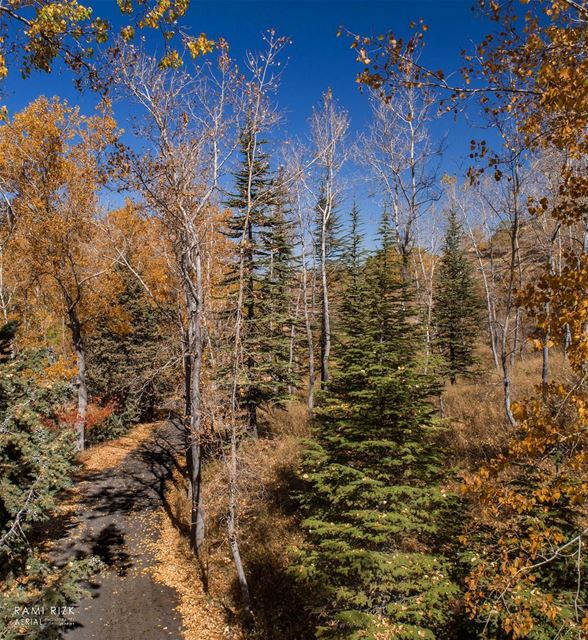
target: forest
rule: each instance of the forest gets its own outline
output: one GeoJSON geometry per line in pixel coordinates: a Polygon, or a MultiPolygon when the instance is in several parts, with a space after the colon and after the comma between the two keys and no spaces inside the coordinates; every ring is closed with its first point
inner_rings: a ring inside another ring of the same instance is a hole
{"type": "MultiPolygon", "coordinates": [[[[354,99],[368,115],[358,119],[323,76],[320,100],[306,104],[303,128],[292,127],[280,93],[296,54],[295,41],[270,24],[278,3],[250,3],[251,13],[266,13],[267,29],[235,55],[230,41],[193,17],[190,0],[0,0],[0,638],[42,640],[313,640],[567,640],[588,638],[588,357],[588,5],[584,0],[484,0],[442,5],[473,14],[481,31],[462,52],[456,44],[454,68],[437,68],[447,54],[427,48],[435,30],[410,2],[389,2],[390,22],[369,33],[346,23],[330,35],[343,50],[354,99]],[[11,85],[35,97],[13,110],[11,85]],[[446,160],[457,139],[467,140],[459,164],[446,160]],[[408,25],[392,20],[400,9],[415,13],[408,25]],[[74,100],[55,95],[67,83],[74,100]]],[[[307,20],[337,5],[318,1],[305,4],[307,20]]],[[[231,21],[229,5],[208,3],[218,19],[231,21]]]]}

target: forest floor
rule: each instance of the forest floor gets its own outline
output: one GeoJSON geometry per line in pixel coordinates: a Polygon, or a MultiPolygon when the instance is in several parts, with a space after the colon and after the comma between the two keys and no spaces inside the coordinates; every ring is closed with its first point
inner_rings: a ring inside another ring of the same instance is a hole
{"type": "Polygon", "coordinates": [[[97,555],[107,568],[89,584],[90,594],[76,605],[68,617],[64,637],[68,640],[160,640],[167,638],[178,640],[182,639],[182,620],[177,610],[178,596],[175,590],[154,580],[151,569],[155,561],[151,545],[159,535],[157,515],[165,504],[165,487],[176,466],[182,447],[182,433],[170,421],[153,425],[141,425],[119,440],[91,449],[83,456],[75,492],[70,505],[64,509],[58,535],[52,546],[51,557],[56,564],[63,564],[72,559],[97,555]]]}

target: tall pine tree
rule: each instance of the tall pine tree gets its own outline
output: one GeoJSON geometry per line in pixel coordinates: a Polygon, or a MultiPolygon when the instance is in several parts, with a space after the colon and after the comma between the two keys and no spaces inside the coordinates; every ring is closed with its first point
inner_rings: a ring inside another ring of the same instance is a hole
{"type": "Polygon", "coordinates": [[[452,384],[456,383],[457,375],[468,376],[476,363],[475,352],[475,342],[480,330],[481,312],[481,302],[476,289],[471,266],[463,248],[463,236],[460,223],[454,210],[448,212],[448,221],[442,258],[436,281],[433,315],[436,332],[436,344],[444,358],[446,374],[452,384]]]}
{"type": "Polygon", "coordinates": [[[243,281],[242,320],[241,339],[244,375],[239,385],[240,406],[247,412],[250,431],[256,435],[258,427],[258,410],[263,404],[283,402],[290,384],[289,351],[290,299],[293,277],[291,234],[287,218],[286,203],[280,179],[271,174],[268,155],[262,150],[263,141],[256,140],[247,127],[241,138],[241,167],[235,178],[235,191],[226,202],[231,211],[226,233],[235,243],[234,260],[225,283],[229,291],[228,318],[234,315],[240,278],[243,281]]]}
{"type": "MultiPolygon", "coordinates": [[[[359,264],[359,250],[354,249],[350,278],[342,309],[344,340],[338,345],[337,366],[327,393],[323,393],[314,428],[314,439],[306,453],[302,474],[308,485],[301,498],[307,517],[302,525],[309,533],[298,570],[317,590],[322,601],[316,636],[340,639],[379,638],[434,638],[450,621],[449,603],[458,589],[449,579],[446,563],[438,548],[440,522],[445,500],[440,488],[442,459],[440,447],[437,443],[438,429],[429,399],[436,391],[435,381],[423,373],[419,365],[418,341],[406,292],[392,248],[390,228],[385,219],[381,229],[381,248],[364,264],[359,264]]],[[[351,246],[359,246],[359,236],[355,224],[351,246]]]]}

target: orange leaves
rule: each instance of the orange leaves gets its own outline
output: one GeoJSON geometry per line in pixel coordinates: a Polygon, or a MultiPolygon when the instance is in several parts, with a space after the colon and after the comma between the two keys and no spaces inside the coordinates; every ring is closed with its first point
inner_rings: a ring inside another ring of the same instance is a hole
{"type": "Polygon", "coordinates": [[[169,256],[172,250],[165,233],[160,219],[150,216],[140,207],[127,200],[124,206],[110,213],[106,220],[108,245],[106,249],[118,263],[132,271],[142,284],[154,303],[164,304],[173,302],[177,284],[169,263],[169,256]]]}
{"type": "MultiPolygon", "coordinates": [[[[5,249],[7,260],[18,265],[20,295],[35,296],[40,304],[28,305],[33,314],[52,312],[56,332],[65,328],[59,322],[63,317],[68,323],[74,307],[80,320],[91,315],[91,291],[96,279],[109,267],[95,247],[98,212],[97,194],[101,181],[99,155],[117,134],[115,124],[110,115],[82,116],[77,108],[71,108],[66,103],[41,97],[7,123],[0,127],[0,176],[11,199],[14,222],[13,230],[5,249]]],[[[36,324],[28,322],[28,328],[36,324]]]]}
{"type": "Polygon", "coordinates": [[[201,33],[198,37],[194,38],[190,38],[186,41],[186,45],[192,57],[195,58],[206,54],[212,52],[215,45],[215,42],[207,38],[205,34],[201,33]]]}
{"type": "MultiPolygon", "coordinates": [[[[588,415],[588,399],[583,388],[554,382],[544,389],[545,397],[514,404],[512,408],[518,424],[506,451],[464,481],[464,492],[478,501],[473,523],[467,533],[470,546],[481,550],[467,579],[466,605],[472,616],[495,621],[500,628],[514,638],[525,638],[539,624],[544,625],[546,620],[558,628],[565,628],[575,633],[579,626],[579,619],[569,613],[573,605],[567,593],[552,594],[543,589],[545,573],[564,572],[566,559],[572,557],[575,547],[574,537],[588,522],[588,435],[585,427],[588,415]]],[[[576,571],[572,565],[569,573],[576,571]]]]}

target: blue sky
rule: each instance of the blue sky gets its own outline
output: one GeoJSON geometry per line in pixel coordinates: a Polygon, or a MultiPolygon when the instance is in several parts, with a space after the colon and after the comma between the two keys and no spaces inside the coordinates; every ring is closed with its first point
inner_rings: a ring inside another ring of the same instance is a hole
{"type": "MultiPolygon", "coordinates": [[[[359,67],[348,38],[336,36],[339,27],[343,26],[354,32],[368,35],[381,33],[391,29],[400,34],[408,34],[410,21],[422,18],[430,26],[423,59],[424,63],[449,72],[460,67],[460,51],[478,41],[490,28],[488,22],[471,9],[475,0],[385,0],[360,2],[355,0],[191,0],[190,9],[182,24],[185,29],[196,35],[203,31],[211,38],[224,37],[230,44],[232,56],[240,61],[248,49],[261,48],[261,34],[265,29],[274,28],[278,34],[291,37],[293,43],[286,51],[287,63],[278,100],[284,116],[282,129],[294,136],[304,137],[312,106],[318,103],[323,93],[329,86],[339,101],[350,113],[352,134],[365,127],[369,117],[367,98],[360,93],[354,77],[359,67]]],[[[50,75],[37,73],[24,82],[13,72],[3,87],[3,101],[13,113],[41,94],[59,96],[81,105],[84,111],[91,111],[96,97],[77,93],[67,73],[57,71],[50,75]]],[[[447,150],[443,163],[444,171],[463,174],[470,138],[483,136],[462,118],[456,123],[450,115],[433,124],[432,135],[447,137],[447,150]]],[[[118,24],[120,20],[115,0],[95,0],[91,3],[97,14],[118,24]]],[[[125,113],[121,110],[120,126],[125,127],[125,113]]]]}

